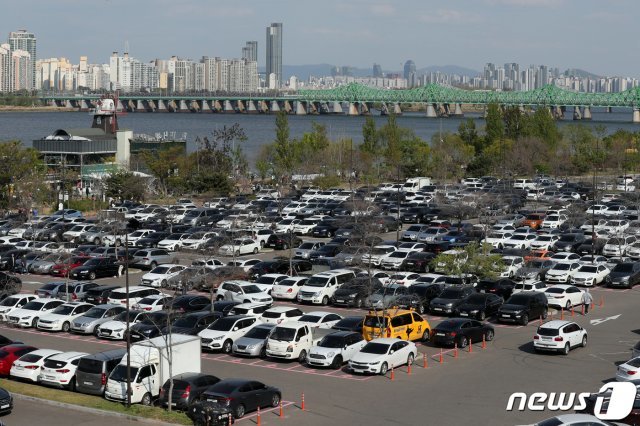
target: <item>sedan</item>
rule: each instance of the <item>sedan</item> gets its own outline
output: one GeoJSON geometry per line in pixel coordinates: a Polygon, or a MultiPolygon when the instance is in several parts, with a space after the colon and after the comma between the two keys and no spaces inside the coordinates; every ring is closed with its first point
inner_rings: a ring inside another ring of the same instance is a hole
{"type": "Polygon", "coordinates": [[[260,250],[260,245],[255,241],[251,239],[235,239],[232,244],[226,244],[219,248],[219,254],[229,256],[233,255],[238,256],[246,254],[257,254],[260,250]]]}
{"type": "Polygon", "coordinates": [[[41,330],[54,331],[59,331],[68,332],[70,329],[72,321],[79,317],[89,310],[94,307],[91,304],[82,302],[69,302],[59,306],[49,313],[42,315],[39,319],[36,327],[41,330]]]}
{"type": "Polygon", "coordinates": [[[273,298],[280,299],[295,300],[297,296],[299,289],[304,286],[308,278],[301,276],[297,277],[290,277],[280,281],[272,286],[271,293],[270,293],[273,298]]]}
{"type": "Polygon", "coordinates": [[[142,276],[141,281],[141,285],[166,288],[170,279],[178,275],[182,270],[186,269],[186,266],[173,264],[165,264],[158,266],[142,276]]]}
{"type": "Polygon", "coordinates": [[[103,258],[94,258],[84,263],[83,265],[71,270],[68,277],[75,279],[86,279],[93,280],[100,277],[110,277],[121,276],[124,271],[124,266],[117,259],[110,257],[103,258]]]}
{"type": "Polygon", "coordinates": [[[64,303],[62,300],[48,299],[39,298],[31,301],[26,304],[21,308],[15,310],[9,314],[8,321],[11,324],[22,327],[36,327],[39,317],[52,311],[60,305],[64,303]]]}
{"type": "MultiPolygon", "coordinates": [[[[171,405],[179,410],[186,410],[191,404],[199,399],[200,395],[210,387],[220,381],[218,377],[202,373],[184,373],[173,377],[173,387],[171,393],[171,405]]],[[[167,407],[169,403],[169,392],[171,388],[171,381],[167,380],[160,390],[159,402],[162,407],[167,407]]]]}
{"type": "Polygon", "coordinates": [[[570,281],[574,285],[579,285],[591,287],[601,284],[608,280],[608,278],[610,271],[605,265],[585,265],[583,264],[573,276],[570,281]]]}
{"type": "Polygon", "coordinates": [[[124,340],[126,336],[127,314],[129,317],[129,324],[132,325],[141,321],[145,316],[145,311],[133,310],[128,311],[124,310],[112,319],[101,324],[97,328],[96,336],[100,338],[112,340],[124,340]]]}
{"type": "Polygon", "coordinates": [[[468,296],[458,308],[458,312],[461,317],[475,318],[481,321],[494,315],[497,314],[499,308],[504,303],[504,299],[496,294],[488,293],[477,293],[468,296]]]}
{"type": "Polygon", "coordinates": [[[636,357],[631,359],[624,363],[619,365],[616,374],[616,381],[629,381],[637,383],[640,382],[640,357],[636,357]]]}
{"type": "Polygon", "coordinates": [[[545,281],[548,283],[569,283],[573,277],[581,267],[580,263],[575,262],[573,263],[559,263],[555,265],[550,269],[549,269],[545,275],[545,281]]]}
{"type": "Polygon", "coordinates": [[[74,391],[76,386],[75,375],[79,359],[90,354],[81,352],[67,352],[55,355],[46,360],[38,377],[38,381],[44,385],[59,387],[74,391]]]}
{"type": "Polygon", "coordinates": [[[359,352],[355,353],[349,363],[349,368],[354,373],[367,373],[385,375],[390,368],[396,368],[402,365],[409,365],[413,363],[418,353],[416,343],[395,338],[380,338],[369,341],[359,352]]]}
{"type": "Polygon", "coordinates": [[[74,333],[85,334],[97,334],[98,327],[116,316],[127,309],[123,306],[111,304],[100,304],[102,305],[97,305],[88,310],[85,314],[75,319],[72,323],[70,331],[74,333]]]}
{"type": "Polygon", "coordinates": [[[36,383],[38,382],[38,376],[46,360],[55,355],[62,353],[61,351],[49,349],[40,349],[28,353],[22,356],[14,362],[10,370],[10,377],[14,379],[30,381],[36,383]]]}
{"type": "Polygon", "coordinates": [[[297,321],[307,323],[311,327],[315,327],[325,329],[329,329],[339,321],[343,318],[341,316],[334,313],[322,311],[313,311],[305,314],[300,317],[297,321]]]}
{"type": "Polygon", "coordinates": [[[216,350],[220,350],[225,353],[231,353],[234,341],[238,340],[254,327],[260,323],[256,317],[237,315],[231,315],[220,319],[198,333],[201,338],[201,344],[203,349],[216,350]]]}
{"type": "Polygon", "coordinates": [[[572,285],[556,285],[546,288],[545,293],[547,297],[549,306],[560,308],[570,309],[574,306],[577,306],[582,304],[583,291],[572,285]]]}
{"type": "Polygon", "coordinates": [[[19,343],[16,343],[4,346],[0,352],[0,376],[5,377],[9,376],[11,367],[16,360],[27,354],[37,350],[35,347],[19,343]]]}
{"type": "Polygon", "coordinates": [[[20,294],[9,296],[0,302],[0,321],[7,321],[10,313],[17,309],[21,308],[27,303],[36,298],[36,295],[20,294]]]}
{"type": "Polygon", "coordinates": [[[436,345],[456,345],[460,348],[464,348],[471,343],[476,342],[493,340],[495,332],[492,325],[475,320],[458,318],[444,320],[434,328],[431,335],[431,342],[436,345]]]}
{"type": "Polygon", "coordinates": [[[278,407],[281,400],[281,391],[274,387],[266,385],[260,382],[243,379],[225,379],[208,388],[201,396],[201,399],[214,402],[231,409],[235,418],[240,419],[247,413],[265,407],[278,407]]]}
{"type": "Polygon", "coordinates": [[[276,325],[277,324],[263,323],[253,327],[243,336],[234,342],[232,350],[234,355],[265,358],[266,356],[266,343],[271,332],[276,325]]]}

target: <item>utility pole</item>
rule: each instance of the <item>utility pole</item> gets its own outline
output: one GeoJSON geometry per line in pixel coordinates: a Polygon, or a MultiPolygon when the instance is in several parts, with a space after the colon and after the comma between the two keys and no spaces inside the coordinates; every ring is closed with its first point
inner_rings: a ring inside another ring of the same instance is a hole
{"type": "Polygon", "coordinates": [[[127,362],[126,366],[127,384],[127,400],[126,404],[127,408],[131,408],[131,396],[132,392],[131,381],[131,369],[130,360],[131,350],[130,327],[130,311],[129,288],[129,273],[128,269],[129,265],[128,250],[128,235],[125,230],[125,277],[126,299],[126,309],[127,313],[126,318],[126,326],[125,330],[126,334],[126,342],[127,362]]]}

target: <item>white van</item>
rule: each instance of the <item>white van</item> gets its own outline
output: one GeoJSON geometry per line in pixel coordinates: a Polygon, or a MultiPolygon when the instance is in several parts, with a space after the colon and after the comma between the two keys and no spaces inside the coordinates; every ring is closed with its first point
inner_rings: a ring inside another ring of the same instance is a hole
{"type": "Polygon", "coordinates": [[[536,187],[536,183],[531,179],[515,179],[513,184],[513,188],[516,189],[522,189],[526,190],[531,189],[535,189],[536,187]]]}
{"type": "Polygon", "coordinates": [[[337,269],[316,274],[310,277],[298,292],[297,298],[298,302],[306,302],[314,304],[318,304],[327,305],[338,287],[356,277],[354,271],[347,269],[337,269]]]}

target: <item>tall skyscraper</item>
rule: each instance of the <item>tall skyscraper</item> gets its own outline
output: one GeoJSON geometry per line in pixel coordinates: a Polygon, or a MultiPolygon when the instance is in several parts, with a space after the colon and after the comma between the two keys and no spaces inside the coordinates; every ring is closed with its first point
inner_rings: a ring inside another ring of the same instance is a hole
{"type": "Polygon", "coordinates": [[[266,78],[269,83],[269,88],[273,85],[277,88],[280,87],[282,80],[282,55],[283,33],[283,23],[272,23],[266,30],[266,78]],[[273,73],[273,81],[271,76],[273,73]]]}
{"type": "Polygon", "coordinates": [[[22,50],[28,52],[30,56],[30,61],[31,71],[29,77],[30,77],[29,88],[36,88],[36,63],[37,57],[36,53],[37,40],[34,34],[26,31],[27,30],[20,30],[15,32],[10,32],[9,37],[9,43],[11,51],[22,50]]]}
{"type": "Polygon", "coordinates": [[[11,57],[10,46],[7,44],[0,44],[0,93],[10,91],[10,79],[11,61],[11,57]]]}
{"type": "Polygon", "coordinates": [[[417,79],[416,72],[416,66],[413,60],[407,60],[404,65],[404,77],[406,81],[407,79],[407,87],[414,87],[416,84],[417,79]]]}
{"type": "Polygon", "coordinates": [[[242,48],[242,59],[244,59],[250,61],[256,61],[257,63],[258,57],[258,42],[256,41],[247,41],[245,47],[242,48]]]}
{"type": "Polygon", "coordinates": [[[380,64],[374,63],[373,66],[373,77],[378,78],[384,77],[383,76],[382,70],[380,64]]]}

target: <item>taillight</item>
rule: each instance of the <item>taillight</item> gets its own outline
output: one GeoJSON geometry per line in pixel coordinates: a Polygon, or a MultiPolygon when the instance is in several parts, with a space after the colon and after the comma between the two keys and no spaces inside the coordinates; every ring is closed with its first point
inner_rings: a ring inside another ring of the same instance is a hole
{"type": "Polygon", "coordinates": [[[181,398],[189,398],[191,387],[189,384],[181,395],[181,398]]]}
{"type": "Polygon", "coordinates": [[[58,373],[60,373],[65,374],[70,372],[70,370],[68,369],[57,369],[59,370],[54,370],[58,373]]]}
{"type": "Polygon", "coordinates": [[[291,293],[292,291],[292,290],[290,287],[287,291],[287,293],[291,293]]]}
{"type": "Polygon", "coordinates": [[[72,297],[71,295],[72,300],[77,300],[77,295],[74,293],[72,293],[72,297]]]}
{"type": "Polygon", "coordinates": [[[33,370],[38,369],[38,366],[36,365],[28,365],[23,367],[26,369],[33,370]]]}
{"type": "Polygon", "coordinates": [[[626,372],[628,373],[626,374],[631,375],[635,375],[636,373],[636,371],[630,370],[626,372]]]}
{"type": "Polygon", "coordinates": [[[539,340],[539,336],[538,335],[534,335],[534,340],[539,340]]]}
{"type": "Polygon", "coordinates": [[[145,306],[144,311],[150,311],[153,309],[150,307],[146,307],[145,306]]]}
{"type": "Polygon", "coordinates": [[[563,337],[561,336],[557,336],[559,337],[555,337],[554,340],[555,341],[563,341],[563,337]]]}
{"type": "Polygon", "coordinates": [[[451,337],[454,337],[458,334],[454,331],[450,333],[451,337]]]}
{"type": "Polygon", "coordinates": [[[107,381],[107,377],[106,373],[102,373],[101,378],[101,383],[102,385],[106,385],[107,381]]]}

